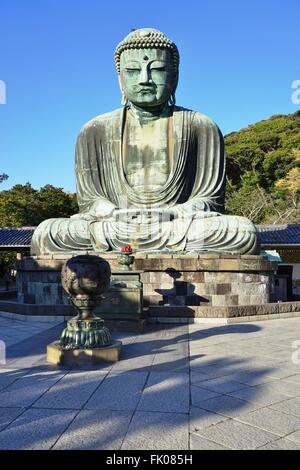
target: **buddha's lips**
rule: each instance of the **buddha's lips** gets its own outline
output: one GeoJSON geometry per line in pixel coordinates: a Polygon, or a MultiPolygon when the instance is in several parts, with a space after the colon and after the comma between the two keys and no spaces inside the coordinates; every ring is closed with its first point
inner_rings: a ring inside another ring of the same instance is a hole
{"type": "Polygon", "coordinates": [[[153,88],[142,88],[138,90],[138,93],[150,93],[148,92],[152,93],[154,92],[153,88]]]}

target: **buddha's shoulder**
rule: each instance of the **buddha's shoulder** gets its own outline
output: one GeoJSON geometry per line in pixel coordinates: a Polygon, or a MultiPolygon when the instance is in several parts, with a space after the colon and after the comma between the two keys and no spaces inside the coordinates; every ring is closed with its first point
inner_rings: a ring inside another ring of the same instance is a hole
{"type": "Polygon", "coordinates": [[[80,134],[85,133],[91,131],[96,128],[100,128],[104,126],[111,125],[112,125],[117,122],[119,123],[122,110],[122,108],[119,108],[115,110],[104,114],[99,115],[93,118],[83,125],[80,131],[80,134]]]}
{"type": "Polygon", "coordinates": [[[200,112],[196,111],[186,108],[178,106],[175,106],[174,111],[176,113],[182,113],[182,115],[186,115],[194,126],[199,126],[211,128],[216,128],[218,127],[214,120],[212,119],[208,116],[200,112]]]}

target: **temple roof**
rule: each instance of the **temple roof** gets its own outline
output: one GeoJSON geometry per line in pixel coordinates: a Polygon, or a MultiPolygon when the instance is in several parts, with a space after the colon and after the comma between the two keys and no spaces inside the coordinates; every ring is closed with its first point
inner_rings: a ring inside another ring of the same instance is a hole
{"type": "MultiPolygon", "coordinates": [[[[258,231],[258,235],[261,245],[276,246],[284,245],[289,246],[300,245],[300,224],[270,225],[260,224],[262,225],[256,225],[258,231]]],[[[22,227],[18,228],[12,227],[2,227],[0,230],[0,249],[5,249],[22,248],[29,249],[30,247],[31,240],[35,227],[22,227]]]]}
{"type": "Polygon", "coordinates": [[[29,248],[30,246],[31,240],[35,227],[22,227],[18,228],[12,227],[2,227],[0,230],[0,248],[4,249],[7,248],[29,248]]]}
{"type": "Polygon", "coordinates": [[[262,224],[256,226],[258,230],[259,235],[258,235],[260,243],[263,245],[299,245],[300,247],[300,224],[271,225],[266,225],[262,224]]]}

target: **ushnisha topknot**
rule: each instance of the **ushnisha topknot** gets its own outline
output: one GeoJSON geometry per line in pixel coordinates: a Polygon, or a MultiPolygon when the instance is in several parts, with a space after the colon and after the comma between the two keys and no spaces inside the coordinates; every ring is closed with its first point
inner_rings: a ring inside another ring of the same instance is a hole
{"type": "Polygon", "coordinates": [[[126,36],[124,40],[120,42],[116,48],[115,53],[115,61],[118,74],[120,73],[120,58],[123,51],[130,49],[142,49],[157,48],[170,50],[172,54],[173,60],[173,64],[176,71],[178,68],[180,59],[178,50],[176,44],[171,40],[163,33],[156,29],[150,28],[144,28],[142,29],[138,29],[131,32],[126,36]]]}

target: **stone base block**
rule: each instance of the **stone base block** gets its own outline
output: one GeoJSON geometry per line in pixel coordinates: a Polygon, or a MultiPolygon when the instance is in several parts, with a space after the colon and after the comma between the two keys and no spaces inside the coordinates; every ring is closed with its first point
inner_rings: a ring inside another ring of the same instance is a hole
{"type": "MultiPolygon", "coordinates": [[[[134,320],[138,322],[145,318],[142,308],[163,307],[166,311],[175,307],[210,307],[218,309],[224,307],[262,305],[282,299],[276,297],[274,276],[278,264],[260,255],[238,255],[211,253],[154,253],[150,254],[136,253],[133,271],[119,272],[117,264],[118,253],[112,252],[98,253],[89,253],[103,257],[110,263],[112,270],[112,278],[110,287],[103,296],[104,298],[95,313],[105,320],[123,321],[134,320]]],[[[35,295],[35,304],[46,304],[53,306],[61,305],[67,308],[67,300],[59,282],[60,269],[64,261],[76,253],[36,257],[28,257],[19,262],[17,268],[17,283],[19,295],[35,295]]]]}
{"type": "Polygon", "coordinates": [[[119,360],[121,351],[122,344],[121,341],[115,341],[109,346],[100,348],[86,349],[71,349],[67,350],[61,348],[59,341],[55,341],[47,346],[47,362],[58,365],[90,365],[102,363],[104,361],[115,362],[119,360]]]}

